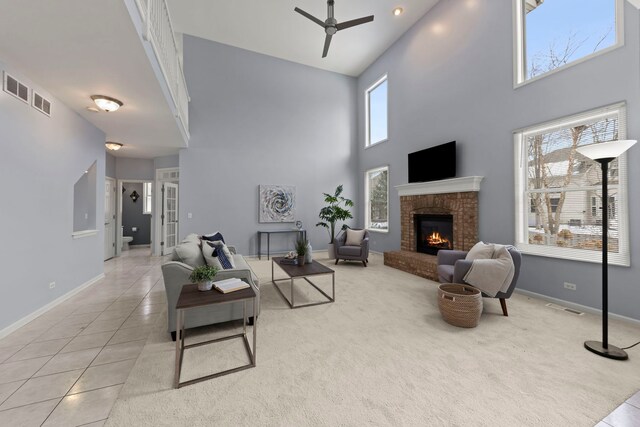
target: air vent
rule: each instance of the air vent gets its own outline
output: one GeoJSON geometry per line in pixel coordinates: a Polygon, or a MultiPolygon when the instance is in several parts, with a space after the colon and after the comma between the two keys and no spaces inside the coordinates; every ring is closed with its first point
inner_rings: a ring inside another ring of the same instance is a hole
{"type": "Polygon", "coordinates": [[[33,90],[33,102],[32,104],[34,108],[46,115],[49,116],[51,115],[51,102],[46,99],[39,94],[33,90]]]}
{"type": "Polygon", "coordinates": [[[10,75],[6,72],[4,72],[4,91],[10,94],[28,104],[29,102],[29,88],[10,75]]]}
{"type": "Polygon", "coordinates": [[[567,312],[576,315],[584,315],[584,313],[577,310],[576,310],[553,303],[547,303],[546,306],[554,309],[567,312]]]}

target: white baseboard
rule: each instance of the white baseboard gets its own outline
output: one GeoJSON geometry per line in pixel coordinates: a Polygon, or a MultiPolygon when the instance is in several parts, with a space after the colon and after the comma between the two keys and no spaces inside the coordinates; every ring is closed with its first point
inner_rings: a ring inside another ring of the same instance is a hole
{"type": "Polygon", "coordinates": [[[145,244],[131,245],[130,243],[129,247],[132,248],[149,248],[152,246],[149,244],[145,244]]]}
{"type": "MultiPolygon", "coordinates": [[[[567,301],[526,290],[516,288],[515,292],[538,299],[539,299],[558,304],[571,309],[597,315],[602,315],[602,310],[567,301]]],[[[635,324],[640,326],[640,319],[636,319],[609,312],[609,318],[623,321],[635,324]]]]}
{"type": "Polygon", "coordinates": [[[0,331],[0,339],[10,334],[58,305],[67,300],[86,288],[105,277],[104,273],[101,274],[91,279],[83,284],[61,296],[49,303],[10,325],[0,331]]]}

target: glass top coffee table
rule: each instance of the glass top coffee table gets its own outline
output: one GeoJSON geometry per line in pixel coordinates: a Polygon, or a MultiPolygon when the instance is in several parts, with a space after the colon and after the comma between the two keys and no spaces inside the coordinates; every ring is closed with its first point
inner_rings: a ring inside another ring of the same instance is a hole
{"type": "Polygon", "coordinates": [[[316,261],[302,266],[297,265],[281,264],[282,257],[272,257],[272,282],[275,288],[282,297],[292,309],[326,304],[335,302],[335,271],[316,261]],[[294,296],[294,279],[303,279],[327,299],[319,302],[295,305],[294,296]],[[311,276],[332,275],[332,295],[330,296],[321,289],[309,279],[311,276]],[[283,281],[290,281],[290,299],[286,297],[284,293],[277,282],[283,281]],[[281,279],[275,279],[274,270],[276,264],[289,277],[281,279]]]}

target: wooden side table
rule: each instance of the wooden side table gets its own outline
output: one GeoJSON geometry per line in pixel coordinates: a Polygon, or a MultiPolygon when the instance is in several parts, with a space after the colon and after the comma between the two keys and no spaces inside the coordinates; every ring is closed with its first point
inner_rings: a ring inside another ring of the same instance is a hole
{"type": "Polygon", "coordinates": [[[178,335],[176,341],[176,352],[175,367],[174,388],[177,388],[251,368],[256,366],[256,342],[258,317],[257,312],[257,300],[255,290],[251,287],[226,294],[214,290],[203,292],[197,290],[197,284],[184,285],[176,304],[176,312],[177,324],[176,331],[178,335]],[[193,344],[185,345],[184,314],[185,310],[211,305],[232,303],[243,301],[243,329],[242,333],[193,344]],[[249,364],[186,381],[180,383],[180,376],[184,353],[187,349],[236,338],[242,338],[250,360],[249,364]],[[247,314],[246,305],[249,300],[253,300],[254,321],[253,326],[253,345],[250,346],[247,336],[247,314]]]}

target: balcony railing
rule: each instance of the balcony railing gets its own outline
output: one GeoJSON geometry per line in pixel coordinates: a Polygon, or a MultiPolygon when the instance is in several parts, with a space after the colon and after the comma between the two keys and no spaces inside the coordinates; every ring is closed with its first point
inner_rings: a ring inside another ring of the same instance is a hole
{"type": "Polygon", "coordinates": [[[177,114],[178,120],[183,128],[184,134],[189,138],[189,116],[188,105],[190,100],[184,75],[183,67],[169,13],[166,0],[135,0],[144,26],[144,38],[151,44],[169,89],[177,114]]]}

